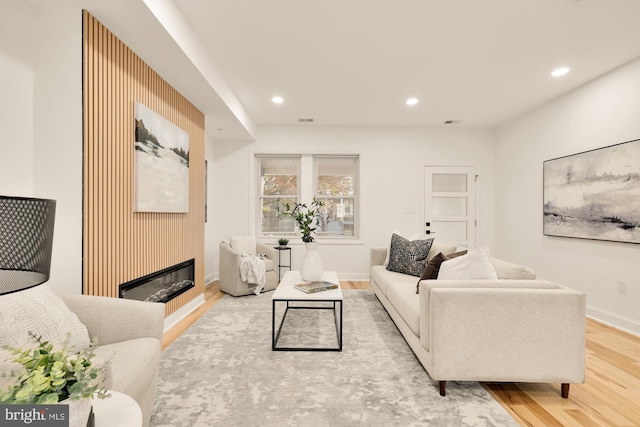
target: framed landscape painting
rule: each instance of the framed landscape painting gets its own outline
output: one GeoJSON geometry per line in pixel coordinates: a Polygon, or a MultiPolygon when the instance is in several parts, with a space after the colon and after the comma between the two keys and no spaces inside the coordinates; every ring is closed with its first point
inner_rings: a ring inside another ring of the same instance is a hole
{"type": "Polygon", "coordinates": [[[546,161],[543,164],[543,231],[544,235],[634,243],[640,243],[640,139],[546,161]]]}
{"type": "Polygon", "coordinates": [[[135,102],[135,138],[134,165],[135,171],[134,208],[135,212],[162,212],[185,213],[189,211],[189,134],[140,103],[135,102]]]}

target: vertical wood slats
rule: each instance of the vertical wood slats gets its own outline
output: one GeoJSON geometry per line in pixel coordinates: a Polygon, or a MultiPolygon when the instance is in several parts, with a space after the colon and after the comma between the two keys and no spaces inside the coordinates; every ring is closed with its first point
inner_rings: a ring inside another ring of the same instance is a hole
{"type": "Polygon", "coordinates": [[[91,295],[118,297],[118,285],[192,258],[195,258],[195,287],[169,302],[165,314],[172,313],[204,291],[204,115],[166,82],[134,53],[85,10],[83,16],[83,163],[83,293],[91,295]],[[189,134],[190,177],[188,214],[134,212],[134,102],[140,102],[189,134]]]}

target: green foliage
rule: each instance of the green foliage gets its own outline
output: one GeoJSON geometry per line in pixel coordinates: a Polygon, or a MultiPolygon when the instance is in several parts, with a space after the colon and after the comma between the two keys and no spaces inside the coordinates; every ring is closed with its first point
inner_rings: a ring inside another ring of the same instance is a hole
{"type": "Polygon", "coordinates": [[[294,218],[302,235],[302,242],[309,243],[314,241],[313,233],[316,229],[315,224],[316,218],[321,219],[322,215],[319,209],[325,204],[314,197],[309,207],[306,204],[296,203],[292,208],[289,202],[282,204],[279,201],[277,207],[278,217],[287,216],[294,218]]]}
{"type": "Polygon", "coordinates": [[[13,360],[25,368],[18,378],[17,383],[9,388],[7,392],[0,395],[0,403],[7,404],[49,404],[59,402],[68,398],[76,400],[84,398],[98,397],[103,398],[107,397],[106,391],[95,383],[100,369],[104,369],[104,366],[96,367],[91,360],[94,356],[95,342],[88,348],[74,355],[67,354],[66,346],[60,351],[53,351],[53,345],[34,334],[30,334],[38,346],[34,349],[21,349],[6,347],[17,357],[13,360]]]}
{"type": "Polygon", "coordinates": [[[278,241],[279,245],[284,246],[285,246],[289,243],[289,239],[283,238],[279,238],[278,241]]]}

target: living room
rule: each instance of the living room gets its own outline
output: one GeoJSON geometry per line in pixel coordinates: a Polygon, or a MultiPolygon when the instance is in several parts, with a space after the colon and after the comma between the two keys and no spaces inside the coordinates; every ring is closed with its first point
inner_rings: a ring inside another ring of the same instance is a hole
{"type": "MultiPolygon", "coordinates": [[[[394,229],[408,236],[422,230],[422,172],[425,165],[474,165],[478,171],[478,241],[489,246],[493,255],[529,266],[540,276],[587,294],[587,316],[640,335],[640,288],[636,244],[543,236],[542,227],[542,163],[547,160],[638,139],[640,102],[633,94],[639,93],[640,52],[621,49],[617,63],[553,99],[546,100],[494,126],[467,126],[462,116],[445,116],[441,124],[430,126],[324,125],[318,117],[315,123],[284,125],[245,125],[244,140],[216,136],[215,117],[206,116],[205,157],[208,161],[207,221],[204,225],[204,283],[218,279],[218,243],[232,235],[254,233],[255,201],[250,200],[254,153],[359,154],[359,210],[361,214],[358,238],[348,244],[333,241],[321,244],[322,264],[338,272],[341,280],[369,280],[369,248],[386,245],[394,229]],[[626,282],[626,293],[618,292],[619,281],[626,282]],[[462,124],[442,124],[447,119],[463,120],[462,124]]],[[[185,81],[174,83],[176,71],[156,58],[157,43],[172,38],[142,1],[129,6],[129,20],[111,21],[116,14],[105,1],[90,5],[77,1],[43,2],[1,1],[0,65],[3,71],[2,126],[5,135],[0,171],[0,194],[52,198],[58,201],[51,279],[47,284],[58,293],[81,293],[83,277],[83,170],[82,157],[83,121],[81,60],[82,8],[86,8],[196,106],[202,98],[185,81]],[[137,34],[140,22],[147,22],[149,38],[137,34]],[[159,30],[164,36],[154,38],[159,30]]],[[[304,252],[302,245],[292,241],[294,268],[299,268],[304,252]]],[[[552,64],[540,65],[541,79],[551,86],[564,84],[547,77],[552,64]]],[[[567,7],[590,8],[603,2],[593,1],[567,2],[567,7]]],[[[608,19],[632,19],[617,2],[622,12],[607,14],[608,19]]],[[[585,46],[576,41],[575,48],[600,52],[600,46],[585,46]]],[[[238,111],[233,127],[248,123],[238,111]]],[[[629,31],[633,23],[616,25],[629,31]]],[[[580,78],[580,69],[572,69],[572,74],[580,78]]],[[[176,48],[170,40],[167,52],[176,48]]],[[[112,7],[127,10],[122,4],[112,7]]],[[[275,237],[264,240],[275,243],[275,237]]]]}

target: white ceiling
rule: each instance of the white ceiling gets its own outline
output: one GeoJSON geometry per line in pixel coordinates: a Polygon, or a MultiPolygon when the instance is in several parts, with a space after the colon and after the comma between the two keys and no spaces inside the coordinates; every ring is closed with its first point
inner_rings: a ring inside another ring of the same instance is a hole
{"type": "MultiPolygon", "coordinates": [[[[445,120],[461,120],[460,126],[496,126],[581,85],[640,56],[640,0],[233,0],[173,0],[172,8],[177,5],[253,123],[257,125],[350,125],[427,126],[442,125],[445,120]],[[562,78],[553,78],[548,74],[557,66],[569,66],[572,72],[562,78]],[[416,106],[408,107],[404,100],[413,96],[421,100],[416,106]],[[270,101],[273,95],[281,95],[286,102],[276,106],[270,101]],[[299,118],[313,118],[315,123],[298,124],[299,118]]],[[[188,72],[180,71],[186,55],[165,33],[164,39],[153,38],[131,24],[118,23],[116,8],[129,9],[136,1],[82,1],[90,12],[93,7],[99,19],[171,83],[203,110],[212,126],[222,130],[227,125],[222,116],[230,114],[206,99],[219,93],[206,78],[195,76],[193,64],[188,72]],[[146,37],[152,40],[170,45],[157,52],[135,39],[146,37]]],[[[172,0],[142,0],[148,5],[159,3],[169,4],[172,0]]]]}
{"type": "Polygon", "coordinates": [[[640,1],[630,0],[276,0],[174,0],[208,48],[218,65],[257,125],[295,125],[298,118],[313,118],[318,125],[349,125],[429,126],[441,124],[448,119],[461,120],[462,124],[493,127],[640,56],[640,1]],[[572,72],[562,79],[551,79],[549,72],[560,65],[571,66],[572,72]],[[275,107],[269,100],[277,93],[286,99],[284,104],[275,107]],[[419,97],[419,104],[409,109],[403,102],[410,96],[419,97]]]}

